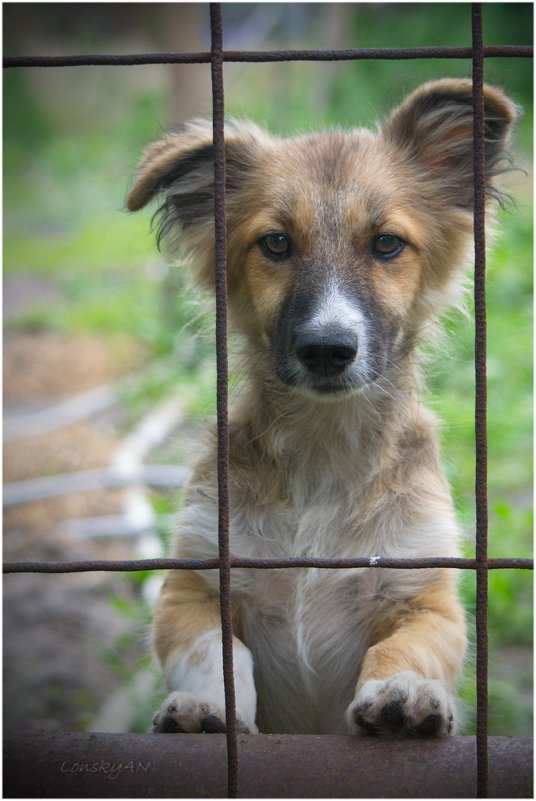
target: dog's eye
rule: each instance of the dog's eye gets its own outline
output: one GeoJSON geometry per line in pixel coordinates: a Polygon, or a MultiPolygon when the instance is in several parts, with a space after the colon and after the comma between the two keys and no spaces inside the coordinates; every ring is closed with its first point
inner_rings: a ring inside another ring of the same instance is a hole
{"type": "Polygon", "coordinates": [[[259,241],[259,244],[262,250],[270,257],[285,257],[290,255],[290,243],[288,238],[282,234],[275,233],[263,236],[259,241]]]}
{"type": "Polygon", "coordinates": [[[405,245],[405,242],[397,236],[389,234],[385,234],[377,237],[373,242],[373,255],[377,257],[386,259],[395,257],[401,252],[405,245]]]}

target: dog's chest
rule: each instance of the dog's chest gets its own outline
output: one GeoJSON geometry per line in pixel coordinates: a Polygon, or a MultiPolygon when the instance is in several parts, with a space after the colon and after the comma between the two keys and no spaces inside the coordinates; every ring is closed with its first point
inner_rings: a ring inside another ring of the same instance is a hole
{"type": "Polygon", "coordinates": [[[369,640],[371,588],[370,574],[310,568],[306,569],[257,570],[244,600],[241,636],[253,655],[259,706],[259,725],[263,731],[328,732],[345,732],[344,711],[352,699],[359,668],[369,640]]]}
{"type": "MultiPolygon", "coordinates": [[[[295,731],[344,731],[344,709],[351,700],[360,662],[366,649],[371,619],[371,604],[376,594],[377,572],[369,570],[340,570],[316,568],[251,569],[240,576],[241,591],[235,595],[242,623],[240,635],[253,653],[262,727],[267,731],[292,731],[295,720],[295,731]]],[[[285,510],[250,517],[248,531],[236,529],[236,519],[232,537],[234,550],[244,556],[268,557],[315,556],[339,555],[335,542],[344,542],[344,531],[336,530],[336,510],[310,508],[307,513],[285,510]]]]}
{"type": "MultiPolygon", "coordinates": [[[[365,531],[356,531],[357,520],[349,518],[348,512],[338,504],[313,505],[306,508],[284,507],[265,509],[243,507],[233,518],[231,529],[231,548],[233,553],[243,557],[284,559],[295,557],[338,558],[357,555],[373,555],[374,548],[365,531]]],[[[377,575],[371,570],[341,570],[318,568],[282,568],[275,569],[255,569],[243,574],[241,583],[251,609],[263,614],[279,616],[297,626],[310,615],[318,615],[319,603],[344,609],[348,615],[355,615],[357,606],[362,605],[376,593],[377,575]]]]}

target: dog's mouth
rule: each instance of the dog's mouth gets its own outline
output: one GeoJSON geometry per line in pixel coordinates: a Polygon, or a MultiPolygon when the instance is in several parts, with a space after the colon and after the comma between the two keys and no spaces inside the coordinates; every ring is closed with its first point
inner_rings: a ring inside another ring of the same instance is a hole
{"type": "Polygon", "coordinates": [[[295,389],[303,395],[307,397],[322,401],[342,400],[355,394],[363,388],[364,384],[360,383],[356,385],[351,385],[347,384],[343,385],[323,384],[314,385],[310,384],[295,385],[295,389]]]}
{"type": "Polygon", "coordinates": [[[311,398],[330,400],[344,398],[356,393],[368,382],[363,380],[352,380],[348,377],[324,378],[301,374],[289,375],[289,370],[280,370],[278,374],[283,383],[294,389],[299,393],[311,398]]]}

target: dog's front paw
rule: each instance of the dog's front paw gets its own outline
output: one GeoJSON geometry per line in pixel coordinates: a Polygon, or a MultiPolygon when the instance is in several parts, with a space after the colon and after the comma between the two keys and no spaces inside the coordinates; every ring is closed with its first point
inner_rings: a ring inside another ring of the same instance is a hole
{"type": "Polygon", "coordinates": [[[169,695],[153,718],[153,732],[160,733],[191,733],[208,732],[213,733],[225,731],[225,715],[222,709],[213,708],[207,703],[202,702],[188,692],[174,692],[169,695]]]}
{"type": "MultiPolygon", "coordinates": [[[[152,732],[157,733],[225,733],[225,711],[220,707],[198,699],[190,693],[177,691],[168,696],[153,718],[152,725],[152,732]]],[[[258,733],[254,725],[247,725],[238,718],[237,724],[239,733],[258,733]]]]}
{"type": "Polygon", "coordinates": [[[448,693],[439,681],[420,679],[414,672],[406,671],[384,680],[367,680],[347,710],[347,720],[351,733],[372,734],[395,737],[406,736],[420,736],[437,737],[451,734],[454,727],[454,705],[448,693]]]}

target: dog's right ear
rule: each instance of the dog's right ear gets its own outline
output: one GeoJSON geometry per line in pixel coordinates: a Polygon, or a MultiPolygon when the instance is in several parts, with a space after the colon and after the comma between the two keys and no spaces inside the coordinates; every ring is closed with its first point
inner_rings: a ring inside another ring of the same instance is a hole
{"type": "MultiPolygon", "coordinates": [[[[184,244],[186,248],[197,247],[200,242],[206,242],[207,249],[212,243],[214,208],[214,152],[211,122],[204,120],[197,120],[184,125],[180,131],[168,134],[147,148],[139,165],[137,178],[127,197],[127,208],[131,211],[139,210],[155,197],[163,201],[157,213],[160,218],[158,241],[168,234],[184,234],[184,244]]],[[[251,180],[251,171],[268,136],[254,124],[231,122],[225,130],[226,180],[226,197],[228,218],[232,215],[234,199],[246,179],[251,180]]]]}
{"type": "Polygon", "coordinates": [[[127,197],[127,208],[131,211],[138,211],[157,195],[167,192],[173,184],[179,183],[182,179],[193,185],[206,183],[207,178],[208,164],[212,157],[212,140],[210,123],[202,121],[185,126],[182,131],[165,135],[162,139],[150,144],[144,153],[138,168],[136,180],[127,197]]]}

